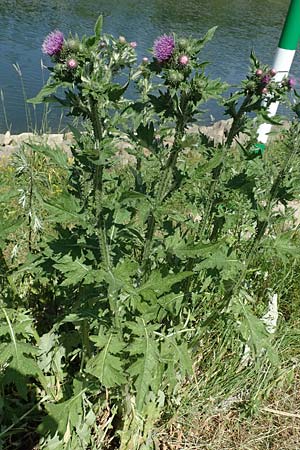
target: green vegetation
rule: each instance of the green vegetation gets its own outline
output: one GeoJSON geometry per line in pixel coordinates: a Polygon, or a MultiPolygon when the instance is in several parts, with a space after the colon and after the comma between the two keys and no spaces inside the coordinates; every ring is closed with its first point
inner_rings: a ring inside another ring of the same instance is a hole
{"type": "Polygon", "coordinates": [[[0,390],[0,448],[7,450],[114,450],[268,448],[266,439],[254,444],[217,434],[216,416],[227,428],[232,419],[232,429],[239,430],[238,418],[250,416],[259,430],[258,414],[269,413],[264,401],[290,389],[299,372],[298,291],[299,269],[299,235],[291,203],[300,197],[300,137],[297,117],[276,143],[260,154],[255,146],[257,125],[269,119],[266,108],[272,101],[281,100],[298,112],[297,97],[286,79],[279,85],[273,81],[273,72],[251,55],[250,73],[237,91],[224,100],[222,95],[227,88],[220,80],[210,80],[205,74],[205,64],[200,59],[201,49],[214,33],[211,29],[203,39],[180,39],[175,36],[162,36],[154,44],[154,59],[136,66],[134,44],[102,34],[100,16],[92,37],[65,39],[60,32],[51,33],[42,46],[54,63],[50,80],[32,102],[57,101],[82,121],[80,127],[71,126],[75,140],[71,160],[62,149],[29,143],[13,156],[11,164],[1,166],[0,211],[0,390]],[[211,98],[223,102],[232,122],[221,144],[187,128],[198,119],[204,104],[211,98]],[[129,83],[135,83],[139,98],[131,100],[125,96],[129,83]]]}

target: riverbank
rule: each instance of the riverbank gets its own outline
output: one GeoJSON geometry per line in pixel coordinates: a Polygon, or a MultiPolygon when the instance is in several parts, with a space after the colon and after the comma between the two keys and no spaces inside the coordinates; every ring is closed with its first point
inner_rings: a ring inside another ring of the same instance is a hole
{"type": "MultiPolygon", "coordinates": [[[[26,132],[19,134],[11,134],[9,130],[5,133],[0,134],[0,158],[7,158],[21,146],[27,143],[43,143],[48,145],[53,148],[57,146],[68,152],[71,146],[74,142],[73,134],[70,132],[55,134],[52,133],[39,135],[34,133],[26,132]]],[[[223,143],[222,142],[226,133],[230,127],[232,119],[220,120],[209,126],[201,126],[195,125],[189,128],[191,132],[201,132],[209,138],[214,140],[215,144],[223,143]]],[[[288,121],[285,121],[282,126],[283,130],[288,126],[288,121]]],[[[239,141],[244,143],[245,136],[241,135],[239,141]]]]}

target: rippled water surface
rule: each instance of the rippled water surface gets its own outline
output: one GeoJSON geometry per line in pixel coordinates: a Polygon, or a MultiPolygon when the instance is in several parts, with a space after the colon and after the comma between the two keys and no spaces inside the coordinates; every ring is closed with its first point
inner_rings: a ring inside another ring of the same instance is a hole
{"type": "MultiPolygon", "coordinates": [[[[212,26],[218,25],[216,36],[204,51],[203,58],[212,62],[207,71],[214,77],[220,77],[232,84],[239,82],[244,76],[248,66],[250,50],[254,48],[259,58],[271,65],[290,0],[101,0],[0,0],[0,88],[3,92],[6,115],[6,119],[3,109],[3,100],[0,105],[0,132],[5,130],[9,124],[14,132],[26,131],[27,127],[21,80],[14,65],[18,64],[21,69],[25,92],[28,97],[34,96],[42,85],[43,77],[47,77],[47,71],[42,69],[41,59],[48,65],[47,59],[41,52],[41,44],[45,35],[54,29],[59,29],[65,33],[76,32],[80,35],[90,33],[99,14],[103,13],[105,17],[104,31],[116,35],[124,35],[129,40],[134,40],[138,42],[137,54],[140,59],[147,54],[147,49],[151,47],[154,39],[161,33],[175,31],[179,34],[201,36],[212,26]]],[[[300,78],[300,64],[296,60],[291,71],[300,78]]],[[[53,115],[51,121],[53,129],[58,126],[58,114],[53,115]]],[[[213,114],[219,119],[220,111],[213,106],[213,114]]]]}

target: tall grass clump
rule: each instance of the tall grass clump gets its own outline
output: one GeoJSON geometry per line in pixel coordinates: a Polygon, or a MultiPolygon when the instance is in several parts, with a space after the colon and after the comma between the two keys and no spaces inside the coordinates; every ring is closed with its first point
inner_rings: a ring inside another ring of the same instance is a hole
{"type": "Polygon", "coordinates": [[[57,30],[48,35],[42,48],[53,62],[50,79],[31,103],[55,101],[67,109],[69,116],[81,118],[81,128],[71,125],[75,140],[70,162],[62,149],[32,144],[15,158],[15,180],[13,189],[1,189],[1,229],[0,387],[2,392],[0,441],[2,448],[75,449],[157,450],[162,444],[159,427],[186,404],[188,396],[198,399],[198,408],[219,408],[236,395],[245,407],[255,409],[274,381],[280,378],[282,338],[278,316],[280,301],[273,270],[289,270],[291,258],[298,258],[297,233],[288,204],[299,195],[299,125],[296,119],[280,143],[280,157],[260,153],[255,145],[258,125],[269,119],[267,109],[273,101],[291,102],[292,91],[288,78],[279,84],[273,81],[274,70],[260,64],[252,53],[250,73],[239,89],[224,100],[225,83],[207,78],[200,51],[215,34],[213,28],[201,39],[181,39],[174,34],[160,36],[154,43],[152,60],[145,58],[138,64],[135,51],[136,43],[102,34],[102,20],[100,16],[90,37],[65,36],[57,30]],[[223,102],[232,124],[220,144],[189,127],[200,119],[203,106],[210,98],[223,102]],[[126,92],[130,84],[136,85],[136,99],[126,98],[126,92]]]}

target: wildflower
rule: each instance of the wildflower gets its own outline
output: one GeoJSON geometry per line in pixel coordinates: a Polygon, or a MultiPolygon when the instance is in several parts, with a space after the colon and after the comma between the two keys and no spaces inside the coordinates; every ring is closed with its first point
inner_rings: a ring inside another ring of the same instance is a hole
{"type": "Polygon", "coordinates": [[[125,44],[126,42],[126,38],[123,36],[119,36],[119,41],[121,44],[125,44]]]}
{"type": "Polygon", "coordinates": [[[47,35],[42,45],[42,52],[50,56],[54,56],[58,54],[59,54],[62,49],[64,41],[64,37],[63,33],[58,30],[56,30],[47,35]]]}
{"type": "Polygon", "coordinates": [[[189,59],[187,55],[181,55],[179,58],[179,63],[184,66],[185,64],[186,66],[189,62],[189,59]]]}
{"type": "Polygon", "coordinates": [[[277,71],[276,70],[272,68],[273,69],[270,69],[269,73],[271,77],[274,77],[276,75],[277,71]]]}
{"type": "Polygon", "coordinates": [[[264,76],[261,81],[262,81],[263,84],[266,85],[271,81],[271,76],[267,74],[265,75],[264,76]]]}
{"type": "Polygon", "coordinates": [[[262,69],[258,68],[260,69],[257,69],[255,73],[257,77],[258,75],[258,77],[262,76],[263,72],[262,69]]]}
{"type": "Polygon", "coordinates": [[[135,48],[137,47],[137,42],[134,41],[129,43],[130,47],[135,48]]]}
{"type": "Polygon", "coordinates": [[[291,89],[295,88],[296,84],[296,80],[293,78],[289,78],[287,82],[287,85],[289,89],[291,89]]]}
{"type": "Polygon", "coordinates": [[[78,63],[76,59],[72,58],[71,58],[67,60],[67,67],[70,69],[75,69],[78,65],[78,63]]]}
{"type": "Polygon", "coordinates": [[[264,87],[261,92],[263,93],[261,94],[267,94],[268,93],[268,89],[265,87],[264,87]]]}
{"type": "Polygon", "coordinates": [[[174,37],[170,35],[165,34],[155,40],[153,50],[154,55],[156,59],[160,62],[164,62],[169,60],[173,53],[175,46],[175,44],[174,37]]]}

